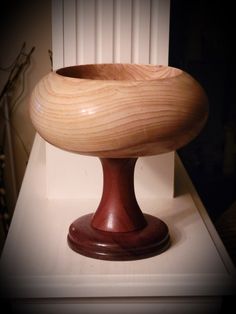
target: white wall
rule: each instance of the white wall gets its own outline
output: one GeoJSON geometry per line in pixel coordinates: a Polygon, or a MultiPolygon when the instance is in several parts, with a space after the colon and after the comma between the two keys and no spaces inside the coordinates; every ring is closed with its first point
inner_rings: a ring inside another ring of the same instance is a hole
{"type": "MultiPolygon", "coordinates": [[[[33,87],[41,77],[50,71],[51,67],[48,53],[48,49],[51,49],[51,0],[35,1],[17,1],[11,0],[1,2],[0,13],[0,45],[1,49],[0,56],[0,67],[7,67],[13,62],[19,52],[23,42],[26,42],[26,51],[29,51],[33,46],[37,47],[32,56],[32,62],[25,75],[25,88],[24,93],[20,99],[14,112],[11,117],[13,141],[14,155],[16,173],[17,189],[19,191],[27,163],[28,157],[24,150],[22,145],[19,140],[20,135],[28,153],[30,152],[35,132],[30,121],[28,114],[28,103],[30,94],[33,87]],[[20,134],[17,137],[16,133],[20,134]]],[[[11,210],[14,208],[14,199],[12,195],[12,186],[9,181],[9,175],[6,179],[8,203],[11,210]]],[[[9,73],[0,71],[0,91],[5,83],[9,73]]],[[[8,164],[5,173],[9,174],[8,164]]],[[[0,122],[3,126],[3,121],[1,118],[0,122]]],[[[7,156],[7,164],[9,160],[9,156],[7,156]]]]}

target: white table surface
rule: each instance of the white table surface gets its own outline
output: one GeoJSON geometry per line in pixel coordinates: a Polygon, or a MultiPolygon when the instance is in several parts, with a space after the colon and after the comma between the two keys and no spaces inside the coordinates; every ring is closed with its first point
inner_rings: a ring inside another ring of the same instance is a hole
{"type": "Polygon", "coordinates": [[[136,261],[117,262],[98,260],[85,257],[76,253],[69,248],[66,240],[68,228],[71,222],[81,215],[95,210],[97,205],[97,199],[47,199],[46,192],[45,142],[37,135],[34,144],[13,219],[1,259],[1,275],[6,291],[10,291],[12,296],[16,298],[71,298],[130,297],[139,297],[220,296],[231,293],[232,289],[234,270],[232,263],[181,163],[177,156],[175,174],[176,196],[172,199],[138,199],[143,211],[157,216],[165,221],[169,226],[172,244],[170,248],[158,256],[136,261]]]}

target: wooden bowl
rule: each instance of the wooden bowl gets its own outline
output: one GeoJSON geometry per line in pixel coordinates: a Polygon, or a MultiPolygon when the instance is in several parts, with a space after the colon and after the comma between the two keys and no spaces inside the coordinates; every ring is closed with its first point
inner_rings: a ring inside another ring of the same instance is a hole
{"type": "Polygon", "coordinates": [[[67,239],[70,247],[75,251],[89,257],[108,260],[133,260],[153,256],[161,253],[170,246],[170,238],[167,225],[163,221],[156,217],[142,213],[135,196],[134,185],[134,169],[137,157],[141,156],[158,154],[174,150],[186,144],[198,134],[207,119],[207,98],[201,86],[189,75],[181,70],[165,66],[125,64],[95,64],[69,67],[60,69],[47,75],[38,83],[33,92],[30,107],[30,113],[32,121],[36,129],[45,140],[60,148],[82,154],[98,156],[101,160],[104,176],[102,197],[96,212],[78,218],[70,226],[67,239]]]}
{"type": "Polygon", "coordinates": [[[34,126],[41,136],[50,143],[60,148],[82,154],[104,157],[120,158],[153,155],[175,150],[188,143],[199,133],[207,118],[207,98],[202,88],[196,80],[182,70],[166,66],[127,64],[93,64],[68,67],[60,69],[45,76],[36,86],[32,94],[30,106],[30,115],[34,126]]]}

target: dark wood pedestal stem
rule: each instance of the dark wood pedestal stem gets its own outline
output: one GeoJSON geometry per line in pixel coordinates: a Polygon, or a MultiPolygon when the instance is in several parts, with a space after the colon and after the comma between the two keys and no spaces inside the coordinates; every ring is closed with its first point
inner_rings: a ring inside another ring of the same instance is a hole
{"type": "Polygon", "coordinates": [[[163,252],[169,245],[169,235],[168,228],[164,222],[153,216],[142,213],[136,200],[134,189],[134,169],[137,158],[101,158],[104,178],[102,198],[95,214],[89,214],[81,217],[71,224],[68,236],[68,245],[75,251],[83,255],[95,258],[107,260],[130,260],[139,259],[152,256],[163,252]]]}
{"type": "Polygon", "coordinates": [[[101,161],[103,168],[103,193],[101,201],[92,221],[92,226],[97,229],[105,231],[116,232],[128,232],[143,228],[147,225],[143,214],[136,200],[134,189],[134,169],[137,158],[114,159],[102,158],[101,161]]]}

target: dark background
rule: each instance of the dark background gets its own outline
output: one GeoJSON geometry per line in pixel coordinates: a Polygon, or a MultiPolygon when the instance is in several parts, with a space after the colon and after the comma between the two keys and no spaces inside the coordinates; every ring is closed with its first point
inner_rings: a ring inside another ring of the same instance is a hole
{"type": "Polygon", "coordinates": [[[209,118],[207,124],[201,134],[191,143],[179,151],[182,160],[213,222],[217,222],[221,216],[236,200],[236,106],[235,51],[235,19],[233,5],[231,1],[171,0],[170,33],[169,64],[187,71],[201,83],[209,97],[209,118]]]}
{"type": "MultiPolygon", "coordinates": [[[[192,142],[178,151],[179,154],[208,213],[216,227],[223,242],[236,266],[236,90],[235,65],[236,61],[235,44],[236,36],[235,31],[236,27],[233,1],[185,0],[171,0],[170,26],[169,65],[185,70],[198,80],[204,88],[208,96],[209,102],[209,116],[207,124],[199,136],[192,142]]],[[[222,306],[221,313],[235,313],[235,306],[234,295],[236,291],[232,291],[232,296],[224,297],[222,306]]]]}

